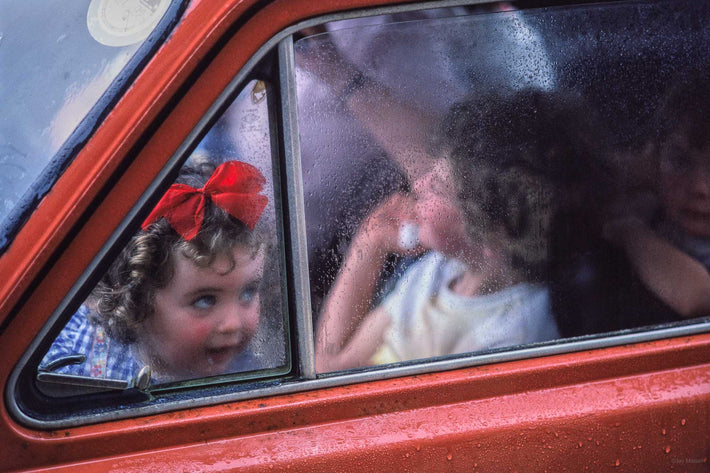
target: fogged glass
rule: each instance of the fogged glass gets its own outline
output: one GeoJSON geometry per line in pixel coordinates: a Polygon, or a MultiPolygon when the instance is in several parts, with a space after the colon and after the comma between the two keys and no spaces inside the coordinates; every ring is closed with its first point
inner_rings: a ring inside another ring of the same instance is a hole
{"type": "Polygon", "coordinates": [[[211,129],[180,170],[178,177],[94,289],[57,337],[39,367],[41,389],[51,394],[68,395],[86,392],[83,386],[106,387],[84,379],[122,381],[124,387],[157,385],[171,382],[241,373],[240,379],[282,372],[288,368],[281,248],[278,239],[270,143],[266,84],[261,81],[251,81],[211,129]]]}
{"type": "Polygon", "coordinates": [[[708,7],[706,2],[652,1],[517,10],[507,2],[341,21],[305,32],[295,45],[300,133],[318,371],[328,371],[550,342],[557,339],[676,323],[710,315],[710,195],[708,127],[708,7]]]}

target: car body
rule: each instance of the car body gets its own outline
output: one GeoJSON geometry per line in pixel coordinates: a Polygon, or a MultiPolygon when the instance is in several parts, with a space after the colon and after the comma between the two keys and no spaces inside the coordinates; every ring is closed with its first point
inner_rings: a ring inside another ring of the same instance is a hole
{"type": "MultiPolygon", "coordinates": [[[[233,471],[561,471],[707,471],[710,424],[710,335],[706,320],[653,332],[618,334],[548,347],[541,352],[524,349],[505,359],[494,355],[394,367],[382,375],[376,369],[320,376],[313,370],[313,336],[307,309],[306,252],[297,164],[282,160],[286,244],[285,252],[290,310],[292,367],[288,374],[252,391],[221,385],[168,394],[139,407],[101,411],[95,416],[84,411],[79,421],[22,416],[24,390],[18,368],[50,330],[79,281],[105,268],[106,255],[137,225],[136,203],[146,203],[146,188],[156,193],[167,165],[195,141],[251,67],[268,54],[288,55],[288,48],[278,43],[327,15],[345,15],[399,4],[388,0],[272,0],[231,0],[220,2],[193,0],[185,7],[179,22],[79,149],[41,201],[33,208],[0,258],[0,372],[5,400],[0,410],[0,471],[233,471]]],[[[288,132],[277,140],[282,153],[298,142],[288,132]]],[[[285,101],[294,78],[276,75],[285,101]]],[[[281,129],[289,130],[287,112],[279,120],[281,129]]]]}

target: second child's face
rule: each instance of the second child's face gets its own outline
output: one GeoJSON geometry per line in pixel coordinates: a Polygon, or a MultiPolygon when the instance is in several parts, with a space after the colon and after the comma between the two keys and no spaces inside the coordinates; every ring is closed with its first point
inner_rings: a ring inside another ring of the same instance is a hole
{"type": "Polygon", "coordinates": [[[462,210],[459,204],[451,167],[447,159],[442,158],[437,160],[431,169],[415,181],[412,187],[416,200],[416,208],[417,222],[419,226],[419,237],[423,246],[429,249],[433,249],[451,256],[458,256],[467,245],[467,241],[462,210]]]}
{"type": "Polygon", "coordinates": [[[710,238],[710,146],[706,146],[704,150],[693,150],[680,138],[676,137],[661,150],[661,197],[666,217],[688,234],[700,237],[710,238]]]}
{"type": "Polygon", "coordinates": [[[219,258],[209,267],[201,268],[180,254],[175,254],[175,269],[173,277],[167,287],[156,291],[154,299],[155,311],[143,324],[140,346],[157,375],[173,379],[182,379],[223,374],[229,370],[230,364],[252,338],[258,326],[260,309],[259,288],[263,272],[264,260],[263,250],[254,255],[253,249],[241,246],[233,248],[234,267],[230,271],[231,263],[225,256],[219,258]]]}

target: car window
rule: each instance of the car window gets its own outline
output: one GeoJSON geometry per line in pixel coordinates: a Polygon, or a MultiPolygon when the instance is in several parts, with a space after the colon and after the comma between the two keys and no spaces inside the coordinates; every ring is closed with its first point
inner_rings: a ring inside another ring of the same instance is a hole
{"type": "Polygon", "coordinates": [[[253,79],[220,117],[180,168],[177,177],[120,253],[107,263],[108,268],[53,341],[38,368],[38,388],[46,395],[65,397],[112,389],[138,387],[148,390],[168,384],[213,382],[233,374],[232,379],[246,379],[288,371],[288,346],[283,293],[283,268],[278,233],[271,150],[266,82],[253,79]]]}
{"type": "Polygon", "coordinates": [[[553,343],[558,340],[692,322],[710,314],[708,158],[710,147],[704,133],[708,83],[706,3],[685,1],[616,3],[521,10],[510,3],[443,9],[335,22],[305,32],[295,45],[301,145],[317,364],[320,372],[553,343]]]}
{"type": "MultiPolygon", "coordinates": [[[[58,172],[51,167],[62,168],[72,151],[61,148],[98,101],[110,101],[125,84],[116,84],[112,91],[106,92],[124,68],[136,69],[136,61],[150,52],[140,48],[171,6],[171,0],[86,0],[73,2],[49,1],[38,4],[8,0],[1,0],[0,5],[0,68],[2,72],[0,83],[0,107],[3,111],[3,118],[0,122],[0,247],[5,246],[22,219],[22,213],[31,209],[51,185],[58,172]]],[[[85,125],[81,139],[85,139],[106,106],[101,104],[85,125]]],[[[123,82],[130,78],[124,73],[123,82]]],[[[170,16],[176,15],[173,7],[170,16]]]]}

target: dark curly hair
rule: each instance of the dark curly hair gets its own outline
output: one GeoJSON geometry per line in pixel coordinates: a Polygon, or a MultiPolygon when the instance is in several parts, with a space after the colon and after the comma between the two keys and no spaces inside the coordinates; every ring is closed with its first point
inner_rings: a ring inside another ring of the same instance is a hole
{"type": "Polygon", "coordinates": [[[564,200],[570,200],[576,192],[567,192],[563,199],[559,198],[565,189],[571,189],[590,178],[589,163],[600,162],[593,156],[598,136],[583,125],[583,113],[575,97],[532,90],[524,90],[511,95],[485,94],[455,105],[444,120],[437,145],[448,154],[457,180],[460,202],[465,216],[468,235],[476,241],[505,241],[504,249],[511,265],[525,280],[540,280],[547,276],[551,227],[556,212],[564,200]]]}
{"type": "MultiPolygon", "coordinates": [[[[232,257],[232,249],[237,246],[252,247],[256,256],[263,243],[257,231],[250,231],[246,225],[218,207],[208,203],[205,208],[204,220],[195,238],[189,241],[184,240],[163,217],[135,235],[112,264],[90,296],[94,305],[93,322],[101,325],[111,337],[126,343],[136,342],[136,331],[142,322],[153,315],[155,290],[166,287],[172,279],[174,272],[175,255],[180,254],[201,267],[208,267],[220,256],[232,257]]],[[[176,182],[200,188],[215,169],[214,163],[197,157],[184,166],[176,182]]]]}

